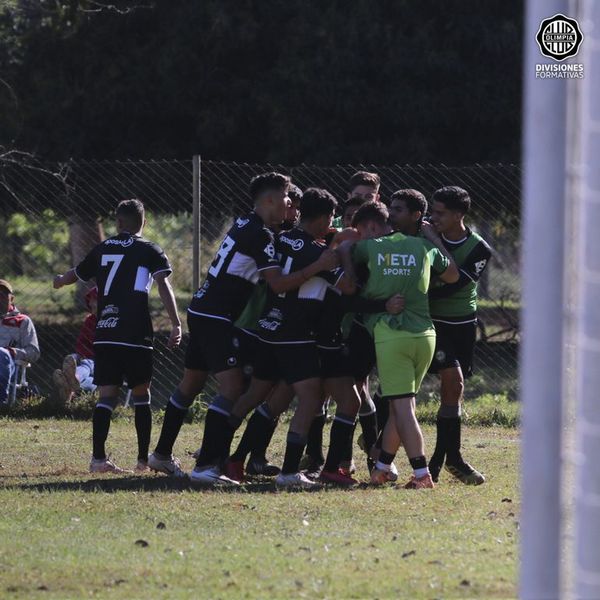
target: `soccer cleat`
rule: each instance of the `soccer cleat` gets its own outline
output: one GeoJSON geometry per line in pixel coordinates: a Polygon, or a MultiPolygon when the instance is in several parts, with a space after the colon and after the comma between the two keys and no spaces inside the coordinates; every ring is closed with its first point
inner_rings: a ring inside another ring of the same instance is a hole
{"type": "Polygon", "coordinates": [[[181,468],[180,461],[172,455],[166,459],[161,459],[153,452],[148,458],[147,466],[154,471],[178,478],[183,478],[188,476],[181,468]]]}
{"type": "Polygon", "coordinates": [[[146,472],[150,470],[148,463],[148,461],[143,460],[139,458],[134,468],[134,472],[139,473],[146,472]]]}
{"type": "Polygon", "coordinates": [[[316,483],[308,478],[304,473],[299,472],[295,473],[287,473],[289,474],[280,473],[275,480],[276,487],[287,488],[300,488],[309,489],[315,487],[316,483]]]}
{"type": "Polygon", "coordinates": [[[234,481],[238,482],[242,482],[244,479],[244,465],[243,461],[233,461],[229,459],[225,462],[224,471],[224,475],[234,481]]]}
{"type": "Polygon", "coordinates": [[[419,478],[413,475],[409,481],[405,484],[404,489],[430,489],[435,487],[434,483],[429,472],[423,476],[419,478]]]}
{"type": "Polygon", "coordinates": [[[396,466],[394,462],[393,461],[390,465],[389,477],[389,481],[394,482],[398,481],[398,471],[396,466]]]}
{"type": "Polygon", "coordinates": [[[59,398],[62,405],[67,403],[71,398],[72,394],[72,390],[67,381],[64,374],[60,369],[56,369],[53,373],[53,382],[59,398]]]}
{"type": "Polygon", "coordinates": [[[437,483],[439,478],[439,475],[444,464],[444,456],[442,456],[441,460],[434,455],[431,458],[428,465],[429,470],[433,481],[437,483]]]}
{"type": "Polygon", "coordinates": [[[375,467],[371,472],[370,483],[374,485],[383,485],[390,482],[395,481],[391,479],[392,475],[390,471],[380,470],[375,467]]]}
{"type": "Polygon", "coordinates": [[[62,371],[71,389],[76,392],[80,390],[80,383],[76,376],[76,372],[77,364],[75,356],[71,354],[65,356],[62,365],[62,371]]]}
{"type": "Polygon", "coordinates": [[[91,473],[110,473],[119,474],[130,473],[132,472],[119,467],[113,462],[108,457],[103,459],[98,459],[92,458],[91,460],[89,469],[91,473]]]}
{"type": "Polygon", "coordinates": [[[358,484],[358,481],[350,476],[350,475],[341,468],[336,471],[327,471],[323,470],[319,477],[319,481],[323,483],[327,483],[345,487],[350,487],[358,484]]]}
{"type": "Polygon", "coordinates": [[[300,469],[308,478],[313,479],[317,479],[319,476],[323,467],[324,462],[318,462],[313,458],[305,454],[300,463],[300,469]]]}
{"type": "Polygon", "coordinates": [[[485,479],[484,475],[477,471],[470,465],[461,459],[460,461],[451,464],[446,461],[445,469],[464,484],[469,485],[480,485],[484,483],[485,479]]]}
{"type": "Polygon", "coordinates": [[[356,466],[353,460],[349,460],[351,461],[344,461],[340,463],[340,469],[346,473],[346,474],[351,475],[355,473],[356,471],[356,466]]]}
{"type": "Polygon", "coordinates": [[[281,469],[275,465],[271,463],[264,457],[251,457],[246,467],[246,472],[250,475],[260,475],[270,477],[276,476],[280,473],[281,469]]]}
{"type": "Polygon", "coordinates": [[[197,466],[192,470],[189,476],[191,481],[197,483],[205,485],[224,486],[237,486],[239,483],[223,474],[218,466],[211,465],[201,466],[202,467],[197,466]]]}

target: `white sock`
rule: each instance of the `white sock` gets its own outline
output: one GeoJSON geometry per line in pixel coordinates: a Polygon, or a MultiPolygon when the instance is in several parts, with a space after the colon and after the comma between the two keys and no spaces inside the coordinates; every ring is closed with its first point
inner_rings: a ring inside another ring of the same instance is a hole
{"type": "Polygon", "coordinates": [[[379,461],[377,461],[375,467],[377,469],[381,471],[389,472],[390,470],[390,465],[388,464],[383,463],[379,461]]]}
{"type": "Polygon", "coordinates": [[[414,475],[416,478],[420,478],[430,473],[428,467],[425,467],[423,468],[414,469],[414,475]]]}

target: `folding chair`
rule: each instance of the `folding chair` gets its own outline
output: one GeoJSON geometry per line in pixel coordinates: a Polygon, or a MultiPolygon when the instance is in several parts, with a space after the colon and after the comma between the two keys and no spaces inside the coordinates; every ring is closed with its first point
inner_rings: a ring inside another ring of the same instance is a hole
{"type": "Polygon", "coordinates": [[[10,384],[8,400],[8,405],[11,406],[16,402],[17,391],[21,389],[25,389],[28,387],[28,383],[26,379],[26,374],[27,368],[31,365],[27,361],[15,360],[15,372],[10,384]]]}

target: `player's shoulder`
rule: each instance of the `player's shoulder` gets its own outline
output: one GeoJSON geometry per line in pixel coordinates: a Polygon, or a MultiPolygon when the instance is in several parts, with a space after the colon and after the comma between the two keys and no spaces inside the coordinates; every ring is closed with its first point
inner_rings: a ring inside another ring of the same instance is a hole
{"type": "Polygon", "coordinates": [[[163,248],[157,243],[153,241],[143,237],[135,237],[135,243],[146,250],[147,250],[161,254],[165,254],[163,248]]]}
{"type": "Polygon", "coordinates": [[[490,254],[492,251],[491,247],[485,239],[479,234],[473,230],[469,229],[469,237],[471,238],[473,247],[481,250],[490,254]]]}
{"type": "Polygon", "coordinates": [[[261,240],[268,239],[272,240],[274,236],[271,230],[267,227],[262,219],[255,212],[251,212],[244,216],[236,218],[230,230],[229,236],[242,240],[244,239],[251,240],[261,240]]]}

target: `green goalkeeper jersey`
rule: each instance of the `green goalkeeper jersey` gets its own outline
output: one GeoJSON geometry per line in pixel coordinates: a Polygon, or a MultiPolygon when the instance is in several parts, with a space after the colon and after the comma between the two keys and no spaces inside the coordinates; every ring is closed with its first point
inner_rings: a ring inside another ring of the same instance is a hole
{"type": "Polygon", "coordinates": [[[258,321],[263,311],[267,296],[266,284],[261,279],[255,287],[243,311],[235,322],[235,326],[241,329],[255,331],[258,329],[258,321]]]}
{"type": "Polygon", "coordinates": [[[450,241],[442,237],[443,244],[452,255],[459,270],[459,280],[452,284],[446,284],[434,277],[429,293],[430,311],[434,320],[447,320],[451,322],[461,321],[467,318],[473,318],[477,308],[477,285],[480,278],[491,257],[491,250],[488,244],[476,233],[467,228],[464,239],[456,241],[450,241]]]}
{"type": "Polygon", "coordinates": [[[384,313],[364,315],[365,324],[372,334],[376,322],[383,320],[391,329],[400,330],[416,335],[429,332],[433,327],[429,310],[428,293],[431,271],[438,274],[444,273],[450,262],[438,249],[427,244],[423,239],[396,232],[376,239],[361,240],[353,248],[352,257],[355,264],[365,264],[369,271],[368,279],[360,294],[369,299],[387,299],[396,294],[402,294],[405,299],[405,308],[399,315],[384,313]]]}

